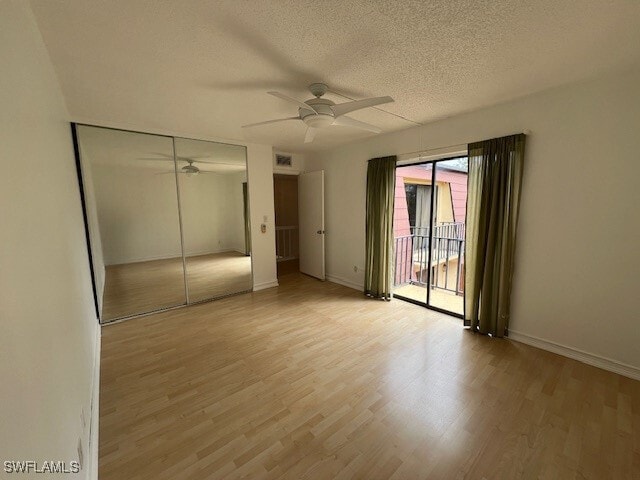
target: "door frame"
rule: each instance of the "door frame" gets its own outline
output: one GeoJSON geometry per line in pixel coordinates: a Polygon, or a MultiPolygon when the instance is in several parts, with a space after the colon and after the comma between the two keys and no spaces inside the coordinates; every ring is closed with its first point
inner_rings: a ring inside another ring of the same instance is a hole
{"type": "MultiPolygon", "coordinates": [[[[278,253],[278,233],[277,229],[284,225],[278,225],[278,203],[276,199],[276,185],[278,180],[281,180],[285,182],[295,182],[295,187],[296,197],[295,201],[296,215],[296,220],[295,225],[296,231],[295,238],[297,239],[295,249],[297,253],[296,257],[283,261],[286,262],[291,262],[295,261],[298,265],[297,271],[299,272],[299,263],[300,259],[299,250],[300,222],[298,209],[299,189],[298,185],[299,181],[299,176],[301,172],[297,171],[291,171],[286,173],[274,172],[272,176],[274,189],[274,218],[275,238],[276,258],[278,253]]],[[[281,275],[288,274],[292,272],[281,273],[280,261],[276,260],[276,270],[278,281],[281,275]]]]}

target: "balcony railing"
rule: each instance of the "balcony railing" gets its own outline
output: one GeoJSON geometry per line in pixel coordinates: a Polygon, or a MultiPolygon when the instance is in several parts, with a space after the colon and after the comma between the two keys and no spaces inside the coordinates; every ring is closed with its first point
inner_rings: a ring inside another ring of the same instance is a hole
{"type": "Polygon", "coordinates": [[[426,287],[429,269],[431,273],[431,287],[449,291],[460,295],[464,294],[464,273],[465,229],[464,223],[444,223],[434,227],[433,245],[430,246],[429,228],[411,228],[412,234],[395,238],[395,269],[394,286],[412,284],[426,287]],[[429,266],[429,251],[431,247],[431,263],[429,266]]]}
{"type": "MultiPolygon", "coordinates": [[[[464,240],[465,236],[465,223],[461,222],[442,222],[434,227],[434,236],[437,237],[452,238],[464,240]]],[[[410,229],[412,235],[416,235],[429,236],[429,227],[419,227],[411,226],[410,229]]]]}
{"type": "Polygon", "coordinates": [[[276,256],[277,262],[292,260],[298,258],[298,226],[275,226],[276,246],[276,256]]]}

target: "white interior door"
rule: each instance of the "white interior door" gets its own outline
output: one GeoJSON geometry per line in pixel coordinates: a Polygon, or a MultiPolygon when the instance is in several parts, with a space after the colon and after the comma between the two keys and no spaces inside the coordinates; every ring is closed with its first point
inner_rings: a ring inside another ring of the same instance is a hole
{"type": "Polygon", "coordinates": [[[325,276],[325,235],[324,212],[324,171],[314,171],[316,172],[303,173],[299,175],[298,190],[299,214],[299,242],[300,272],[324,280],[325,276]]]}

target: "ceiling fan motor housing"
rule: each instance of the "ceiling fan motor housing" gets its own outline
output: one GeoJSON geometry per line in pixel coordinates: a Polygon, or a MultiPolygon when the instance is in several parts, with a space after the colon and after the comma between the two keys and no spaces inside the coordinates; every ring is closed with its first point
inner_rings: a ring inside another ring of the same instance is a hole
{"type": "Polygon", "coordinates": [[[200,171],[199,168],[193,165],[192,162],[189,162],[189,165],[184,166],[180,169],[189,176],[193,175],[197,175],[200,171]]]}

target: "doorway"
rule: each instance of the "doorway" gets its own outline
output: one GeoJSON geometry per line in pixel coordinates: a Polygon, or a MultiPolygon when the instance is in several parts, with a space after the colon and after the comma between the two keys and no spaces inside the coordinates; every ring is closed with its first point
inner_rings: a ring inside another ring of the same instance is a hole
{"type": "Polygon", "coordinates": [[[468,162],[466,156],[397,167],[394,218],[394,281],[393,292],[395,297],[449,314],[462,317],[464,313],[464,297],[465,249],[466,231],[465,227],[467,190],[468,162]]]}
{"type": "Polygon", "coordinates": [[[274,197],[277,275],[279,279],[284,275],[299,272],[299,229],[298,206],[298,175],[274,174],[274,197]]]}

